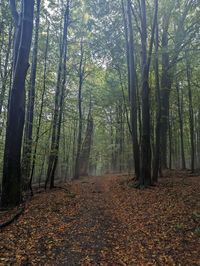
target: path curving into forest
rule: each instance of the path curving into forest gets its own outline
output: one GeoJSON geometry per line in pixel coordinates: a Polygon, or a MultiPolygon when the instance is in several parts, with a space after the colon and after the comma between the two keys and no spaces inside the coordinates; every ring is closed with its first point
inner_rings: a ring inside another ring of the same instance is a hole
{"type": "Polygon", "coordinates": [[[198,229],[200,225],[200,219],[198,215],[200,211],[200,177],[189,177],[182,173],[176,173],[162,180],[159,186],[144,190],[136,190],[128,186],[128,175],[106,175],[102,177],[89,177],[68,183],[64,186],[71,191],[57,190],[35,195],[27,205],[25,212],[17,221],[0,232],[1,239],[0,252],[0,265],[65,265],[69,266],[82,265],[185,265],[200,265],[200,238],[198,234],[198,229]]]}

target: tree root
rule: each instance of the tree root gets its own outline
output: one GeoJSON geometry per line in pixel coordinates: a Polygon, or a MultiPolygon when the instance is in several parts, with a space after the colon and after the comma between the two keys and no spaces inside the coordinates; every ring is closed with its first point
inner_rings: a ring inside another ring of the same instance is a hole
{"type": "Polygon", "coordinates": [[[1,224],[0,225],[0,229],[2,229],[6,227],[12,223],[20,217],[23,213],[25,209],[25,205],[15,214],[7,221],[1,224]]]}

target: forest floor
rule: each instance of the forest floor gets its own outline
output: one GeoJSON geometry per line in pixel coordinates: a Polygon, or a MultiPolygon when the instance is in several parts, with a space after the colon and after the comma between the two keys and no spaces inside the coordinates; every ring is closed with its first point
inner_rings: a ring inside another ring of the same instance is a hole
{"type": "MultiPolygon", "coordinates": [[[[68,183],[64,185],[67,190],[57,189],[36,195],[27,202],[24,213],[14,222],[0,231],[0,265],[66,265],[70,266],[83,265],[162,265],[200,265],[200,177],[192,177],[183,172],[169,172],[166,177],[159,181],[158,186],[143,190],[138,190],[131,187],[129,175],[108,175],[101,177],[90,177],[68,183]]],[[[7,215],[1,213],[0,218],[7,215]]]]}

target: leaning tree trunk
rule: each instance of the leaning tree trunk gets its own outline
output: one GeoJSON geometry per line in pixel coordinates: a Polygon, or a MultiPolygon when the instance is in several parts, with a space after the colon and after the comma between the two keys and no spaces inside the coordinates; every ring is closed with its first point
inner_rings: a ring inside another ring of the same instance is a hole
{"type": "Polygon", "coordinates": [[[22,0],[21,5],[21,17],[19,22],[21,29],[15,37],[16,39],[20,39],[18,51],[15,46],[15,52],[17,52],[17,56],[15,53],[15,59],[13,81],[10,97],[8,114],[7,121],[6,135],[4,155],[2,189],[1,206],[4,207],[15,206],[19,204],[21,200],[21,169],[20,165],[21,157],[21,148],[23,132],[24,121],[25,111],[25,81],[28,68],[29,64],[28,62],[31,43],[32,38],[33,20],[34,4],[34,0],[22,0]],[[19,38],[18,34],[21,33],[19,38]]]}
{"type": "Polygon", "coordinates": [[[38,44],[39,34],[40,14],[40,10],[41,0],[37,0],[36,20],[35,23],[35,36],[33,48],[32,63],[31,69],[30,82],[28,94],[28,99],[26,117],[24,135],[23,151],[22,166],[22,171],[23,185],[24,189],[28,189],[28,184],[30,173],[31,166],[32,152],[32,143],[33,125],[34,109],[35,95],[36,73],[37,69],[38,53],[38,44]]]}

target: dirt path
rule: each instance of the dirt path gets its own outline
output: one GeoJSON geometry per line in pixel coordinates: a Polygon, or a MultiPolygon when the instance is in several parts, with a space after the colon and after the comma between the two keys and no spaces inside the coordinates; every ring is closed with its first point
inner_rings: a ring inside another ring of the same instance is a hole
{"type": "Polygon", "coordinates": [[[117,245],[119,234],[124,229],[125,225],[119,223],[112,215],[112,210],[116,207],[112,193],[115,183],[112,176],[107,176],[103,178],[101,177],[86,178],[73,184],[72,191],[77,195],[79,212],[76,217],[76,224],[68,233],[67,237],[68,241],[67,245],[69,248],[67,251],[66,260],[62,260],[59,262],[67,266],[70,260],[70,265],[78,265],[81,263],[92,263],[92,265],[98,265],[104,263],[104,266],[108,261],[114,265],[121,265],[120,260],[115,258],[113,252],[117,245]]]}
{"type": "Polygon", "coordinates": [[[100,265],[104,266],[133,265],[200,265],[200,177],[188,177],[178,173],[160,181],[160,186],[144,190],[135,190],[127,185],[127,175],[109,175],[102,177],[85,178],[65,186],[72,192],[69,194],[62,190],[57,190],[35,195],[31,201],[27,203],[26,210],[19,220],[0,232],[0,265],[60,265],[73,266],[100,265]]]}

